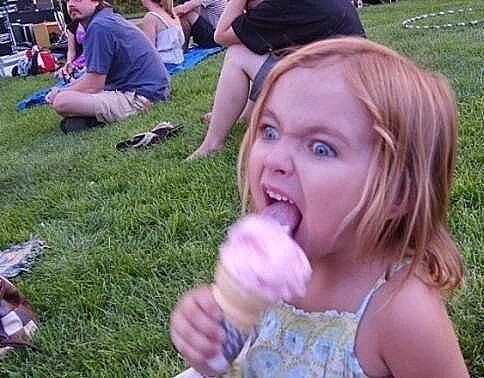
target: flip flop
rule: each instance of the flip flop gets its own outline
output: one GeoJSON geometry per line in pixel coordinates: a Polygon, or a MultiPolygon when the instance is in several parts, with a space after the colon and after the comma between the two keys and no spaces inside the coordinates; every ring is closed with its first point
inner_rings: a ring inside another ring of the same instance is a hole
{"type": "Polygon", "coordinates": [[[149,132],[138,134],[130,139],[119,143],[116,146],[117,149],[120,150],[127,148],[133,148],[146,147],[156,142],[160,138],[157,134],[149,132]]]}
{"type": "Polygon", "coordinates": [[[184,126],[181,124],[175,125],[175,126],[169,122],[162,122],[158,124],[155,127],[149,131],[152,133],[154,133],[158,135],[163,138],[166,138],[172,135],[177,133],[182,130],[184,126]]]}
{"type": "Polygon", "coordinates": [[[153,144],[158,143],[175,134],[182,130],[184,126],[180,124],[181,125],[174,126],[168,122],[162,122],[154,127],[151,131],[143,133],[137,134],[130,139],[119,143],[115,146],[118,150],[122,150],[128,148],[134,148],[147,147],[153,144]]]}

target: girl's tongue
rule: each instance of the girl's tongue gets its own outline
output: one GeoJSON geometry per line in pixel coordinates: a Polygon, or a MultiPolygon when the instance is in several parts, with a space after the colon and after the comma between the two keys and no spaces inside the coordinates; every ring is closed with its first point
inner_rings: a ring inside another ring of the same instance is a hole
{"type": "Polygon", "coordinates": [[[286,202],[280,201],[276,201],[262,210],[261,215],[266,216],[275,220],[283,226],[288,234],[292,235],[299,224],[301,218],[301,214],[297,207],[293,204],[286,202]]]}

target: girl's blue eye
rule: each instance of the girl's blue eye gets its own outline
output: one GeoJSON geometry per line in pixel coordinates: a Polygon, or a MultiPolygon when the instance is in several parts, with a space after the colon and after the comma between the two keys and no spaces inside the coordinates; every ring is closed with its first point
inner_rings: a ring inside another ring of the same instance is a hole
{"type": "Polygon", "coordinates": [[[316,156],[321,157],[332,157],[336,155],[336,153],[334,149],[326,143],[321,141],[313,141],[310,147],[312,151],[316,156]]]}
{"type": "Polygon", "coordinates": [[[278,139],[279,135],[278,131],[273,127],[268,125],[263,125],[262,131],[262,135],[263,139],[269,140],[273,140],[278,139]]]}

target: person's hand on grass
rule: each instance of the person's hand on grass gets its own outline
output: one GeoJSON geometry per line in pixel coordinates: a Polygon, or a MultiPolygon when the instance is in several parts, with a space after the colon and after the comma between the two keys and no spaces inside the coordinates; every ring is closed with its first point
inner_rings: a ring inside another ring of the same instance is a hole
{"type": "Polygon", "coordinates": [[[207,365],[207,361],[215,357],[221,353],[223,344],[225,337],[225,332],[221,323],[223,315],[212,294],[211,288],[207,285],[202,285],[190,291],[182,296],[171,315],[170,322],[170,332],[172,341],[174,345],[187,362],[198,372],[209,376],[213,376],[215,372],[207,365]]]}
{"type": "Polygon", "coordinates": [[[60,91],[60,88],[58,87],[53,87],[50,92],[46,95],[45,99],[46,101],[49,105],[53,104],[54,101],[57,95],[60,91]]]}

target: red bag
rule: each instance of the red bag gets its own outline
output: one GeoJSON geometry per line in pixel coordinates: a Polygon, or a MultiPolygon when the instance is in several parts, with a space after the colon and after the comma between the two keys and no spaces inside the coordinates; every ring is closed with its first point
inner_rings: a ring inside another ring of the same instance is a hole
{"type": "Polygon", "coordinates": [[[54,55],[51,54],[50,51],[46,50],[42,50],[39,52],[40,58],[43,62],[43,66],[39,64],[38,67],[38,73],[54,72],[57,68],[58,64],[57,65],[57,60],[54,55]]]}

